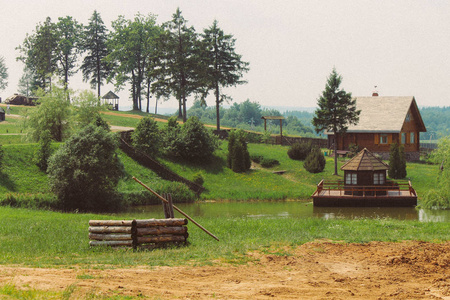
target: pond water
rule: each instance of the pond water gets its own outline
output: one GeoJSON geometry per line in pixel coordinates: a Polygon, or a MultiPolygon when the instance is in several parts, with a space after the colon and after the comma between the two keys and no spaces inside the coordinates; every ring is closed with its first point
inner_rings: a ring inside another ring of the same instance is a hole
{"type": "MultiPolygon", "coordinates": [[[[198,217],[232,217],[255,218],[309,218],[334,219],[353,219],[368,218],[372,219],[385,218],[404,220],[418,220],[422,222],[450,222],[450,210],[429,210],[406,207],[395,208],[391,207],[376,207],[372,208],[354,207],[314,207],[312,202],[296,201],[252,201],[250,202],[201,202],[190,204],[176,204],[177,207],[193,218],[198,217]]],[[[162,205],[152,205],[148,206],[133,207],[128,212],[117,214],[126,218],[142,219],[151,218],[164,218],[162,205]]],[[[182,217],[179,213],[175,211],[175,217],[182,217]]]]}

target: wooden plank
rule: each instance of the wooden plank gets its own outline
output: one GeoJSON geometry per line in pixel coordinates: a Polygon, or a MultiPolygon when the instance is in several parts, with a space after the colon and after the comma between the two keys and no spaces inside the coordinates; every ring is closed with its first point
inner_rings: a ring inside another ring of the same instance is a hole
{"type": "Polygon", "coordinates": [[[94,233],[131,233],[132,231],[132,227],[130,226],[93,226],[89,227],[89,232],[94,233]]]}
{"type": "Polygon", "coordinates": [[[178,226],[187,225],[188,222],[187,219],[175,218],[171,219],[152,219],[140,220],[136,220],[136,224],[137,228],[149,227],[156,226],[178,226]]]}
{"type": "Polygon", "coordinates": [[[171,242],[185,242],[186,240],[187,239],[183,236],[177,235],[162,235],[160,236],[152,236],[138,237],[137,242],[138,240],[138,244],[151,243],[171,242]]]}
{"type": "Polygon", "coordinates": [[[137,228],[137,234],[138,236],[151,235],[163,235],[167,234],[178,235],[186,235],[187,233],[187,227],[182,226],[176,227],[169,227],[155,226],[157,227],[137,228]]]}
{"type": "Polygon", "coordinates": [[[90,220],[89,222],[89,226],[132,226],[132,224],[133,220],[90,220]]]}
{"type": "Polygon", "coordinates": [[[91,246],[113,246],[111,247],[120,246],[132,246],[132,242],[131,240],[129,241],[90,241],[89,244],[91,246]]]}
{"type": "Polygon", "coordinates": [[[89,239],[94,240],[116,241],[130,240],[132,240],[132,235],[130,234],[104,234],[90,233],[89,235],[89,239]]]}

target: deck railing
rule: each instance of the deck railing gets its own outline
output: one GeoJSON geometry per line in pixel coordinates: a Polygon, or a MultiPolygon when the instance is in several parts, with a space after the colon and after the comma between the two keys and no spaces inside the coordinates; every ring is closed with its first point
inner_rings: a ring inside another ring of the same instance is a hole
{"type": "Polygon", "coordinates": [[[327,195],[332,196],[369,196],[378,197],[395,196],[394,192],[398,192],[398,196],[400,196],[402,191],[410,192],[409,193],[410,196],[417,196],[416,192],[412,186],[410,181],[407,183],[398,183],[391,181],[386,181],[386,185],[374,186],[354,186],[344,185],[343,181],[326,182],[322,179],[317,186],[317,190],[313,194],[312,196],[327,195]],[[325,193],[321,192],[325,191],[325,193]],[[337,195],[337,191],[339,194],[337,195]]]}

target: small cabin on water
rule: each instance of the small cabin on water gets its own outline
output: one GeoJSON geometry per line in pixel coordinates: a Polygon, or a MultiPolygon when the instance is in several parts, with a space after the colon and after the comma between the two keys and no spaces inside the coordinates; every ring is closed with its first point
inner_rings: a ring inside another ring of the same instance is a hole
{"type": "Polygon", "coordinates": [[[324,182],[323,180],[318,184],[317,189],[312,196],[314,206],[328,206],[332,207],[341,206],[387,207],[398,206],[417,206],[417,195],[410,182],[402,184],[391,181],[387,179],[387,173],[389,166],[378,158],[366,148],[365,148],[354,157],[343,165],[340,169],[344,171],[344,181],[330,182],[324,182]]]}
{"type": "Polygon", "coordinates": [[[397,143],[404,146],[405,154],[407,161],[419,160],[420,156],[420,132],[426,132],[426,128],[421,116],[414,96],[400,97],[392,97],[378,96],[378,92],[374,92],[371,97],[356,97],[356,108],[361,111],[359,118],[359,122],[355,125],[350,125],[345,134],[337,134],[336,138],[332,132],[325,132],[328,136],[328,147],[332,150],[336,142],[337,149],[340,153],[349,151],[352,144],[357,145],[359,149],[367,148],[372,152],[378,154],[384,159],[389,159],[391,144],[397,143]]]}

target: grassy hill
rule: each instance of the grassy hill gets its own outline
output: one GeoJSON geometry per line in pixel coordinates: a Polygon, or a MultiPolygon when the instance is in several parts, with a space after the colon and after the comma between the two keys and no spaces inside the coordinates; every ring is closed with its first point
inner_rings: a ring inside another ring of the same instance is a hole
{"type": "MultiPolygon", "coordinates": [[[[189,162],[164,158],[157,159],[163,164],[183,177],[192,180],[195,174],[199,172],[203,175],[206,191],[201,195],[201,199],[214,200],[258,200],[309,199],[320,179],[336,180],[333,174],[333,159],[327,158],[327,164],[325,169],[322,173],[310,174],[303,167],[303,162],[291,160],[287,155],[288,146],[257,144],[248,144],[250,154],[278,160],[280,164],[276,167],[267,169],[255,164],[250,171],[242,174],[235,173],[226,167],[227,142],[223,141],[220,148],[211,161],[200,164],[194,164],[189,162]],[[284,174],[280,175],[273,173],[279,170],[285,170],[284,174]]],[[[8,122],[0,122],[0,141],[5,152],[4,165],[0,173],[0,197],[8,193],[48,193],[48,187],[46,174],[38,169],[32,162],[32,157],[37,145],[32,143],[24,143],[20,135],[16,136],[18,141],[10,140],[11,135],[6,135],[6,131],[20,134],[19,121],[15,118],[7,118],[8,122]]],[[[164,180],[160,179],[156,174],[140,165],[119,151],[119,155],[125,167],[127,176],[119,182],[119,190],[125,192],[142,191],[142,187],[132,180],[133,175],[151,187],[164,184],[164,180]]],[[[437,170],[436,166],[414,163],[408,163],[407,169],[408,175],[420,196],[424,194],[429,186],[433,186],[437,170]]],[[[118,112],[113,114],[107,113],[103,115],[110,125],[130,127],[135,127],[141,117],[148,114],[140,112],[118,112]]],[[[12,113],[21,113],[26,108],[12,107],[12,113]]],[[[162,127],[167,117],[157,116],[162,127]]]]}

